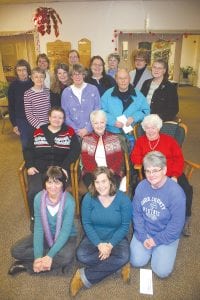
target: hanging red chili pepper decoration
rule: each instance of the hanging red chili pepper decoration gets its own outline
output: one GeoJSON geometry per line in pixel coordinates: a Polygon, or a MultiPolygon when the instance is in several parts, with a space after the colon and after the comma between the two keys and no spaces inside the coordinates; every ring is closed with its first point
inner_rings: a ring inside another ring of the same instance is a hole
{"type": "Polygon", "coordinates": [[[45,33],[50,34],[51,32],[51,19],[53,23],[53,25],[55,36],[58,37],[59,35],[59,30],[58,23],[62,24],[62,21],[58,13],[52,8],[42,7],[40,7],[36,9],[36,11],[33,20],[38,32],[42,35],[45,35],[45,33]]]}

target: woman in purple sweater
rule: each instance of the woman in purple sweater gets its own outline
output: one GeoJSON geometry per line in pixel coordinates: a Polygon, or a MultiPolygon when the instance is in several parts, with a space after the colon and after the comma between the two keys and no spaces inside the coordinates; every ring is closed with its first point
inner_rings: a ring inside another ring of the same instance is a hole
{"type": "Polygon", "coordinates": [[[90,120],[90,113],[95,110],[100,108],[100,96],[97,88],[93,85],[84,82],[84,77],[85,71],[82,65],[76,64],[72,68],[72,76],[73,84],[67,88],[63,91],[61,101],[61,105],[65,112],[66,116],[66,124],[74,129],[77,135],[82,138],[89,133],[92,132],[92,126],[90,120]]]}
{"type": "Polygon", "coordinates": [[[151,260],[151,265],[152,269],[157,276],[163,278],[169,276],[173,270],[180,237],[184,225],[185,217],[185,194],[181,187],[173,180],[166,176],[167,169],[165,156],[160,151],[152,151],[145,156],[143,162],[146,179],[141,182],[136,189],[133,201],[133,214],[134,232],[130,247],[131,251],[130,263],[135,267],[143,267],[151,260]]]}

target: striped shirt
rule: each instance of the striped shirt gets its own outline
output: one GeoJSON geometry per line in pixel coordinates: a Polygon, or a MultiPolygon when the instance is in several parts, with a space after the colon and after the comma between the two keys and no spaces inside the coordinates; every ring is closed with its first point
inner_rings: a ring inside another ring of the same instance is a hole
{"type": "Polygon", "coordinates": [[[36,92],[36,91],[31,88],[25,92],[24,97],[25,114],[28,121],[34,128],[38,128],[43,125],[48,123],[48,111],[49,111],[51,107],[50,102],[50,96],[49,89],[45,88],[41,91],[36,92]]]}

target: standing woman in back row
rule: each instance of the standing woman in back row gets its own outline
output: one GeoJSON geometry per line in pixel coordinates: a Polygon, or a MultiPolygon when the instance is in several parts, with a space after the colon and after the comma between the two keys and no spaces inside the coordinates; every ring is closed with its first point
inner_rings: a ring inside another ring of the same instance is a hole
{"type": "Polygon", "coordinates": [[[105,63],[102,57],[98,55],[92,57],[90,62],[90,66],[87,77],[86,77],[85,81],[91,84],[96,86],[99,92],[100,96],[102,96],[106,90],[107,90],[115,85],[116,83],[114,78],[107,74],[106,75],[105,67],[105,63]]]}
{"type": "Polygon", "coordinates": [[[153,62],[152,67],[152,74],[153,78],[146,80],[143,84],[141,91],[147,99],[148,103],[149,103],[150,107],[151,114],[157,114],[164,121],[172,121],[176,120],[176,116],[179,111],[178,96],[176,86],[168,80],[168,63],[162,59],[158,59],[153,62]]]}
{"type": "Polygon", "coordinates": [[[71,79],[69,75],[69,69],[68,65],[62,63],[58,63],[60,64],[57,64],[54,70],[54,77],[53,77],[50,91],[50,95],[51,107],[58,106],[60,107],[61,105],[61,97],[63,90],[71,84],[71,79]]]}

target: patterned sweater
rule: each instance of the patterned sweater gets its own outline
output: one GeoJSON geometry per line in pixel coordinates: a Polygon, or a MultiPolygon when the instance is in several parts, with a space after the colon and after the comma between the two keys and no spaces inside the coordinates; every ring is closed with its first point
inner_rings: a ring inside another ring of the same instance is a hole
{"type": "Polygon", "coordinates": [[[60,131],[56,133],[53,133],[48,129],[48,125],[44,125],[40,128],[35,130],[33,137],[29,142],[27,146],[23,152],[27,168],[35,167],[41,172],[45,172],[49,165],[50,166],[55,165],[63,167],[65,170],[69,170],[70,164],[76,161],[79,156],[80,152],[80,144],[76,135],[73,128],[63,125],[60,131]]]}
{"type": "MultiPolygon", "coordinates": [[[[104,147],[105,151],[106,161],[108,168],[114,171],[114,173],[120,176],[121,178],[123,175],[123,167],[124,159],[123,161],[124,156],[122,150],[118,136],[113,134],[106,131],[102,137],[104,147]]],[[[94,170],[97,166],[97,164],[95,160],[95,156],[97,145],[99,140],[99,136],[93,132],[92,133],[84,137],[82,143],[81,157],[83,166],[83,175],[86,173],[90,173],[94,171],[94,170]]]]}

